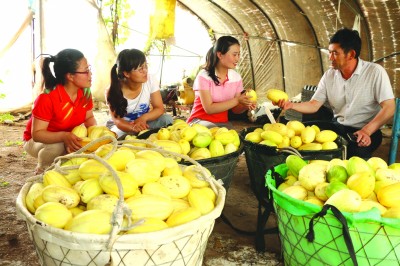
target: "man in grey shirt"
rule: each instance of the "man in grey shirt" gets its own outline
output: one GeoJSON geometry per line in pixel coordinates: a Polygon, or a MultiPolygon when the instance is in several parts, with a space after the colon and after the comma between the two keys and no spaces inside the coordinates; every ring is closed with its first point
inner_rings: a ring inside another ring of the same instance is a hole
{"type": "Polygon", "coordinates": [[[329,59],[331,62],[331,68],[325,72],[318,85],[318,89],[309,102],[295,103],[282,100],[277,103],[283,110],[292,109],[302,113],[315,113],[327,101],[331,107],[334,116],[331,129],[349,140],[348,151],[348,157],[357,156],[367,159],[371,157],[373,152],[378,148],[382,141],[382,135],[380,128],[393,117],[395,109],[395,104],[393,90],[391,86],[389,78],[384,68],[378,64],[364,61],[359,58],[361,47],[361,39],[358,32],[354,30],[344,28],[339,30],[331,37],[329,45],[329,59]]]}

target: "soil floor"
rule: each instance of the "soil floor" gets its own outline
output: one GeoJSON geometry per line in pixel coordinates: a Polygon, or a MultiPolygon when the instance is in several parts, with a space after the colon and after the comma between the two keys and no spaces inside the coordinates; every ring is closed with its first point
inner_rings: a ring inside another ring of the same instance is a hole
{"type": "MultiPolygon", "coordinates": [[[[217,219],[206,249],[203,264],[207,266],[224,265],[282,265],[279,234],[266,234],[257,239],[265,241],[265,249],[257,252],[255,242],[255,233],[257,225],[258,209],[258,202],[251,188],[249,173],[244,152],[239,157],[227,195],[223,215],[233,226],[228,225],[226,221],[221,218],[217,219]]],[[[21,138],[27,120],[21,120],[10,125],[0,123],[0,208],[1,212],[0,221],[0,266],[34,266],[39,265],[38,258],[31,240],[25,223],[17,217],[15,204],[18,193],[28,178],[33,176],[36,160],[23,152],[21,138]]],[[[385,140],[375,155],[387,160],[390,146],[390,130],[386,130],[385,140]]],[[[234,121],[235,130],[239,131],[254,124],[238,121],[234,121]]],[[[277,227],[275,216],[272,213],[268,219],[265,229],[277,227]]],[[[98,120],[105,116],[100,111],[97,115],[98,120]]],[[[400,161],[398,155],[396,161],[400,161]]]]}

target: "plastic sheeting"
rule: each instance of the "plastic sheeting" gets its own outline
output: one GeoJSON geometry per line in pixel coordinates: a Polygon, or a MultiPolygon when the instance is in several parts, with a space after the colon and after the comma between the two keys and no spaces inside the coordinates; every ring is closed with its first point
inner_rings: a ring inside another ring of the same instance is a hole
{"type": "MultiPolygon", "coordinates": [[[[41,5],[36,9],[37,25],[34,32],[38,38],[36,42],[37,46],[35,52],[35,56],[44,53],[55,55],[64,48],[74,48],[79,50],[84,54],[92,68],[92,94],[94,98],[104,101],[104,91],[109,84],[111,67],[115,63],[116,55],[113,45],[109,37],[97,6],[93,1],[72,0],[68,1],[41,0],[36,2],[41,5]]],[[[40,89],[36,87],[41,84],[36,84],[35,93],[40,89]]]]}
{"type": "Polygon", "coordinates": [[[32,100],[31,94],[33,75],[31,60],[30,41],[30,33],[28,24],[33,14],[26,9],[26,2],[20,0],[10,2],[7,9],[0,9],[0,23],[6,26],[0,27],[0,37],[1,35],[0,49],[0,112],[8,112],[17,108],[29,106],[32,100]]]}
{"type": "Polygon", "coordinates": [[[91,1],[73,0],[65,2],[47,0],[37,1],[29,10],[26,1],[18,0],[0,10],[0,23],[7,26],[0,29],[3,42],[0,46],[0,91],[0,113],[9,112],[29,108],[36,97],[41,91],[42,86],[40,63],[42,58],[40,54],[48,54],[55,55],[61,50],[67,48],[74,48],[83,52],[93,70],[92,91],[94,98],[104,101],[104,91],[109,82],[111,66],[115,63],[116,54],[105,27],[97,6],[91,1]],[[34,10],[34,16],[31,15],[34,10]]]}
{"type": "MultiPolygon", "coordinates": [[[[267,0],[176,0],[177,7],[187,10],[200,19],[216,39],[223,35],[231,35],[240,39],[242,50],[242,59],[239,64],[238,69],[242,75],[245,87],[256,89],[259,94],[259,103],[266,100],[265,91],[270,88],[277,88],[285,91],[292,97],[297,96],[305,85],[316,85],[329,65],[327,49],[330,36],[339,28],[346,27],[360,29],[363,43],[361,58],[381,64],[388,72],[396,97],[400,97],[400,2],[396,0],[267,0]]],[[[35,32],[36,46],[31,51],[31,43],[25,43],[24,49],[14,48],[20,53],[17,58],[22,58],[22,53],[27,53],[26,57],[30,60],[41,52],[53,54],[68,46],[82,50],[92,64],[94,75],[92,89],[96,99],[104,100],[103,92],[109,81],[109,70],[114,63],[116,55],[99,14],[95,1],[75,0],[64,2],[49,0],[42,0],[35,3],[42,3],[41,7],[36,7],[35,32]],[[55,30],[49,28],[57,24],[55,30]]],[[[20,95],[30,94],[20,91],[22,87],[29,92],[32,78],[28,76],[29,81],[24,85],[11,84],[20,95]]],[[[199,33],[190,30],[184,37],[194,39],[199,33]]],[[[23,69],[24,73],[32,72],[30,64],[23,69]]],[[[7,55],[6,62],[13,62],[14,56],[7,55]]],[[[13,13],[11,6],[6,8],[8,13],[13,13]]],[[[6,81],[5,76],[0,76],[0,80],[6,81]]],[[[0,90],[5,85],[0,84],[0,90]]],[[[11,71],[16,74],[16,70],[11,71]]]]}
{"type": "Polygon", "coordinates": [[[387,70],[397,97],[400,97],[400,15],[400,2],[396,0],[381,1],[377,0],[283,0],[279,1],[271,0],[178,0],[178,6],[188,9],[200,18],[214,33],[216,38],[222,35],[231,35],[236,37],[241,41],[242,51],[242,60],[239,65],[239,69],[244,79],[245,86],[255,88],[259,95],[259,101],[266,100],[265,91],[270,88],[277,88],[286,91],[291,98],[300,93],[304,85],[317,85],[323,73],[329,66],[327,49],[330,36],[338,29],[344,27],[360,29],[363,43],[361,58],[365,60],[379,63],[387,70]]]}

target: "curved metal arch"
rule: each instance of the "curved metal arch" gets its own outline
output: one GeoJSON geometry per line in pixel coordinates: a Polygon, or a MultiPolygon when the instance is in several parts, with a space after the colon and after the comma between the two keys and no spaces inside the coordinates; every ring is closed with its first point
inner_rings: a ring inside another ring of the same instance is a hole
{"type": "MultiPolygon", "coordinates": [[[[272,20],[271,19],[262,9],[262,8],[252,0],[249,1],[253,4],[253,5],[257,7],[257,8],[266,18],[274,32],[277,37],[277,41],[281,39],[272,20]]],[[[276,42],[278,43],[280,57],[281,65],[282,77],[283,91],[286,91],[286,85],[285,74],[283,58],[282,45],[280,41],[276,42]]]]}
{"type": "Polygon", "coordinates": [[[367,44],[368,48],[367,48],[369,59],[370,62],[373,58],[372,49],[372,42],[370,34],[370,29],[364,14],[361,9],[358,1],[356,0],[352,0],[354,4],[357,8],[357,10],[354,10],[352,6],[346,1],[343,2],[348,6],[348,8],[351,10],[356,14],[360,15],[361,17],[361,21],[363,24],[366,30],[367,44]]]}
{"type": "Polygon", "coordinates": [[[372,62],[378,63],[388,58],[394,57],[398,55],[400,55],[400,51],[395,51],[397,52],[394,52],[390,54],[383,57],[377,59],[372,62]]]}
{"type": "MultiPolygon", "coordinates": [[[[190,8],[179,0],[177,0],[177,3],[181,6],[185,8],[187,10],[192,14],[198,18],[204,25],[207,30],[211,29],[210,25],[206,23],[207,22],[200,17],[190,8]]],[[[212,37],[212,38],[215,42],[215,37],[213,36],[212,37]]]]}
{"type": "MultiPolygon", "coordinates": [[[[314,37],[314,41],[315,41],[317,47],[320,47],[320,45],[317,34],[316,33],[314,27],[308,17],[309,16],[306,16],[304,11],[302,9],[296,2],[295,0],[291,0],[292,4],[296,7],[303,16],[305,19],[311,30],[314,37]]],[[[319,51],[319,60],[321,73],[324,73],[323,63],[322,58],[321,51],[319,51]]]]}

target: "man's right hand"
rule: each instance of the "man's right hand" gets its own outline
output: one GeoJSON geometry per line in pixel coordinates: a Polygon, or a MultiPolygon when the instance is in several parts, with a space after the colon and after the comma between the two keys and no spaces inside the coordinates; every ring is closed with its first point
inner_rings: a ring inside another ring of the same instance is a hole
{"type": "Polygon", "coordinates": [[[293,103],[287,100],[284,100],[282,99],[280,100],[276,103],[272,103],[277,106],[278,106],[284,110],[292,109],[293,107],[293,103]]]}

